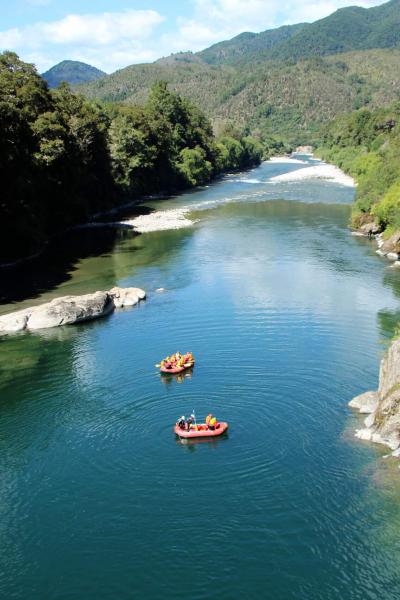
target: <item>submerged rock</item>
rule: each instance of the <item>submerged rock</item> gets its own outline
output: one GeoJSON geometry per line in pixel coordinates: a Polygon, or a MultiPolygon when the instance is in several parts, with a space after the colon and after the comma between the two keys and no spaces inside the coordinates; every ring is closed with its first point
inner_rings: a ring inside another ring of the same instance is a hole
{"type": "Polygon", "coordinates": [[[379,383],[379,389],[375,392],[367,392],[351,400],[349,404],[352,408],[358,409],[360,413],[370,413],[365,420],[365,428],[356,431],[356,437],[360,439],[370,441],[388,446],[394,451],[400,448],[400,339],[393,341],[386,355],[381,361],[379,383]]]}
{"type": "Polygon", "coordinates": [[[7,314],[0,317],[0,334],[12,333],[25,330],[38,330],[72,324],[94,319],[107,315],[116,308],[135,305],[146,296],[145,292],[139,288],[120,288],[116,287],[109,291],[98,291],[94,293],[80,296],[67,296],[55,299],[42,305],[7,314]]]}

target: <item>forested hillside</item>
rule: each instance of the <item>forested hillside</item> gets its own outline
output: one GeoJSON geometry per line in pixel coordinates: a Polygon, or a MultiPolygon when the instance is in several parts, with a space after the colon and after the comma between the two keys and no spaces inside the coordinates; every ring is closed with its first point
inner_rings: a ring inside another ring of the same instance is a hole
{"type": "Polygon", "coordinates": [[[167,81],[171,89],[188,98],[202,109],[212,121],[217,132],[229,122],[248,128],[255,135],[261,137],[273,134],[293,144],[317,141],[320,126],[337,115],[364,106],[375,107],[392,102],[400,97],[400,0],[392,0],[388,3],[369,9],[350,7],[339,10],[328,17],[310,24],[299,24],[270,30],[257,34],[247,32],[197,53],[182,52],[162,59],[152,64],[133,65],[80,88],[87,97],[127,103],[144,102],[153,83],[160,79],[167,81]]]}
{"type": "Polygon", "coordinates": [[[206,49],[195,54],[194,57],[212,65],[229,64],[234,64],[241,61],[249,62],[260,58],[266,56],[271,49],[290,39],[303,29],[306,24],[297,24],[295,25],[285,26],[259,33],[244,32],[230,40],[217,43],[206,49]]]}
{"type": "Polygon", "coordinates": [[[386,235],[390,235],[395,230],[400,230],[400,101],[387,108],[383,108],[372,111],[362,109],[336,119],[323,132],[323,144],[317,153],[324,159],[334,163],[357,179],[358,185],[352,218],[354,227],[358,227],[367,222],[376,221],[382,229],[386,230],[386,235]]]}
{"type": "MultiPolygon", "coordinates": [[[[367,9],[353,6],[342,8],[327,17],[312,23],[302,23],[278,28],[258,33],[245,32],[229,40],[220,42],[202,51],[186,56],[187,61],[201,61],[213,65],[251,65],[255,62],[274,61],[297,61],[301,59],[376,48],[389,48],[400,47],[400,0],[392,0],[384,4],[367,9]]],[[[171,55],[179,60],[179,55],[171,55]]]]}
{"type": "Polygon", "coordinates": [[[269,50],[263,57],[269,60],[296,60],[313,56],[322,56],[357,50],[363,50],[375,48],[389,48],[400,47],[400,0],[392,0],[385,4],[367,9],[353,6],[340,9],[328,17],[304,26],[296,35],[269,50]]]}
{"type": "Polygon", "coordinates": [[[163,79],[169,83],[171,89],[188,98],[202,109],[212,121],[217,132],[230,121],[242,127],[248,126],[250,131],[256,136],[275,135],[293,144],[311,142],[317,137],[320,126],[337,115],[364,106],[375,107],[392,102],[400,97],[400,50],[372,50],[300,61],[296,64],[260,63],[250,68],[227,66],[213,66],[195,63],[179,62],[160,64],[133,65],[91,84],[78,88],[91,99],[100,98],[106,101],[116,101],[128,104],[145,102],[151,87],[156,80],[163,79]]]}
{"type": "Polygon", "coordinates": [[[255,139],[230,131],[216,141],[209,122],[202,112],[185,99],[168,90],[163,81],[153,86],[146,104],[142,106],[106,106],[72,93],[67,84],[51,91],[32,65],[22,62],[14,53],[6,52],[0,55],[0,172],[2,187],[0,206],[0,262],[6,262],[38,252],[51,235],[75,224],[87,221],[94,212],[111,208],[146,193],[174,190],[204,183],[225,170],[246,167],[260,162],[264,150],[255,139]]]}
{"type": "Polygon", "coordinates": [[[42,76],[47,82],[50,88],[57,87],[60,83],[65,82],[73,85],[87,82],[94,81],[106,75],[106,73],[88,64],[78,61],[64,60],[47,71],[42,74],[42,76]]]}

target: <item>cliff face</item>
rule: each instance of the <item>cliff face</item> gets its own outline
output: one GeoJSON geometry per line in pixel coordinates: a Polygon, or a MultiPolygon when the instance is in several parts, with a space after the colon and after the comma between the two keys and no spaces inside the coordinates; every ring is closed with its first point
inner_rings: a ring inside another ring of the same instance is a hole
{"type": "Polygon", "coordinates": [[[400,339],[396,339],[391,345],[386,355],[381,362],[379,384],[379,390],[372,392],[367,392],[351,400],[349,404],[352,408],[358,409],[360,413],[368,413],[364,422],[365,428],[356,431],[355,437],[389,446],[392,450],[394,456],[400,456],[400,339]]]}

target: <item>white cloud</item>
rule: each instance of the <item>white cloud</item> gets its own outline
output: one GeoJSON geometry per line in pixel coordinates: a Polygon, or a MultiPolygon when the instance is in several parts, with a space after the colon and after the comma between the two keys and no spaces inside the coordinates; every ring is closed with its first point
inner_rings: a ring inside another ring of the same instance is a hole
{"type": "Polygon", "coordinates": [[[113,70],[130,62],[139,62],[143,60],[154,60],[158,56],[149,49],[152,45],[149,39],[155,28],[165,20],[159,13],[153,10],[128,10],[120,12],[82,15],[76,14],[68,15],[60,20],[47,23],[40,22],[20,28],[15,28],[0,32],[0,48],[14,50],[20,53],[23,59],[31,61],[33,57],[40,71],[65,58],[73,58],[84,61],[91,56],[92,64],[106,70],[113,70]]]}

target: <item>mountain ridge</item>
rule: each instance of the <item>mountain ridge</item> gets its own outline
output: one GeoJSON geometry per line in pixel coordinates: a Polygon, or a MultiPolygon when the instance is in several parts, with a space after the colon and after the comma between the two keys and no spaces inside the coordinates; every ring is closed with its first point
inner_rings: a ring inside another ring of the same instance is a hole
{"type": "Polygon", "coordinates": [[[400,0],[391,1],[373,8],[345,7],[314,23],[285,26],[257,34],[246,32],[197,53],[184,52],[169,56],[152,63],[128,66],[99,80],[76,88],[89,97],[107,101],[141,104],[145,102],[151,85],[158,80],[165,80],[172,89],[196,104],[211,118],[216,132],[230,122],[261,135],[268,129],[291,142],[305,142],[314,136],[323,123],[339,114],[365,106],[377,107],[380,103],[387,104],[400,98],[400,0]]]}

